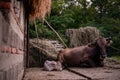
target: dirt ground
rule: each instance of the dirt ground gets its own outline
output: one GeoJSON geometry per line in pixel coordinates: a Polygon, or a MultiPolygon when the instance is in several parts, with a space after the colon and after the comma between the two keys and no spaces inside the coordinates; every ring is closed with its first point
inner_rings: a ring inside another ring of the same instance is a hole
{"type": "MultiPolygon", "coordinates": [[[[93,68],[77,68],[79,67],[75,68],[77,67],[71,68],[71,69],[78,72],[83,74],[92,78],[92,80],[120,80],[120,63],[114,60],[110,59],[109,59],[105,61],[105,67],[93,68]]],[[[60,71],[44,71],[43,68],[30,68],[26,70],[23,80],[87,80],[87,79],[81,76],[75,74],[66,70],[60,71]]]]}

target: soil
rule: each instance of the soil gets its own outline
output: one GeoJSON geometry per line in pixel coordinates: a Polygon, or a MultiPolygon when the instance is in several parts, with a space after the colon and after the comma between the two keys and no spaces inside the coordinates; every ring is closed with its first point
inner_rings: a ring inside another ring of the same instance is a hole
{"type": "MultiPolygon", "coordinates": [[[[120,62],[117,61],[109,58],[110,59],[106,59],[105,61],[105,65],[104,67],[90,68],[83,68],[73,67],[69,69],[71,69],[78,72],[83,74],[87,76],[92,78],[92,80],[120,80],[120,62]]],[[[23,80],[87,80],[87,78],[83,77],[68,71],[69,70],[55,71],[44,71],[43,68],[30,68],[26,69],[26,70],[23,80]]]]}

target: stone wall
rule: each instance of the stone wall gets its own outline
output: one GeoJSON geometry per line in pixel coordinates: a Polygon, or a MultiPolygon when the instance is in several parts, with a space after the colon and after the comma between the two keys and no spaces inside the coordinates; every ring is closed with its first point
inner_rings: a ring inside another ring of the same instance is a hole
{"type": "MultiPolygon", "coordinates": [[[[0,8],[0,80],[21,80],[23,76],[24,72],[24,22],[23,18],[24,19],[23,8],[21,7],[20,9],[21,11],[19,20],[16,16],[17,15],[13,13],[15,12],[10,9],[6,9],[0,8]]],[[[6,3],[5,1],[4,3],[6,3]]],[[[9,3],[11,3],[10,1],[9,3]]]]}

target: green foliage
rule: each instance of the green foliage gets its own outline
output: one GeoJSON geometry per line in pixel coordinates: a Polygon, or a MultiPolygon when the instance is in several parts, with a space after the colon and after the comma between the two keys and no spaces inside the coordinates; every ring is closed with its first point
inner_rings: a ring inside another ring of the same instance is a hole
{"type": "Polygon", "coordinates": [[[117,49],[111,48],[110,47],[108,51],[109,55],[109,56],[116,55],[120,55],[120,20],[118,19],[108,18],[104,18],[102,22],[104,22],[100,25],[98,25],[98,27],[103,34],[103,36],[107,37],[111,37],[113,42],[113,44],[111,46],[115,47],[117,49]]]}
{"type": "Polygon", "coordinates": [[[35,38],[36,36],[34,24],[32,22],[28,25],[30,25],[29,30],[29,37],[31,38],[35,38]]]}
{"type": "MultiPolygon", "coordinates": [[[[38,37],[41,38],[46,38],[47,37],[49,39],[54,39],[56,36],[54,32],[53,32],[45,25],[40,21],[38,21],[36,22],[37,26],[38,37]]],[[[30,38],[37,38],[36,32],[35,29],[35,24],[34,23],[30,23],[30,38]]]]}
{"type": "Polygon", "coordinates": [[[111,58],[117,61],[120,61],[120,56],[114,56],[112,57],[111,58]]]}

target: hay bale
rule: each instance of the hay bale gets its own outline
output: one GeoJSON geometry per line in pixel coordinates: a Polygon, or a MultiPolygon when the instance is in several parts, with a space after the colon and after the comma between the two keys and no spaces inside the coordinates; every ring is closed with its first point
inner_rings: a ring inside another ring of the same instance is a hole
{"type": "Polygon", "coordinates": [[[32,39],[30,40],[29,53],[29,67],[43,67],[44,62],[47,60],[56,60],[57,58],[57,54],[59,51],[60,48],[61,50],[61,47],[58,41],[44,39],[40,40],[42,39],[32,39]]]}
{"type": "Polygon", "coordinates": [[[52,44],[50,40],[44,39],[43,40],[39,39],[32,39],[30,40],[29,55],[29,67],[43,67],[44,62],[47,60],[56,60],[57,56],[57,52],[58,53],[55,46],[52,44]]]}
{"type": "Polygon", "coordinates": [[[30,41],[30,42],[35,44],[39,47],[44,49],[50,53],[53,54],[57,54],[57,52],[54,45],[48,40],[46,39],[40,40],[42,39],[38,39],[38,41],[37,43],[37,39],[33,39],[31,40],[30,41]]]}
{"type": "Polygon", "coordinates": [[[83,27],[79,29],[67,29],[66,31],[66,35],[69,41],[69,47],[75,47],[88,44],[88,43],[92,42],[97,38],[101,36],[99,35],[101,35],[99,30],[95,27],[83,27]]]}

